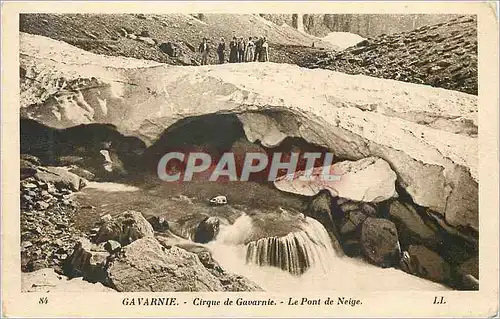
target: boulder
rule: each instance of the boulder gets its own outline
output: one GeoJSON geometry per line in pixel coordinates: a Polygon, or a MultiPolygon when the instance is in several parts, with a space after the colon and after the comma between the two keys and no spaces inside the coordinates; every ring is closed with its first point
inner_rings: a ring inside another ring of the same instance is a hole
{"type": "Polygon", "coordinates": [[[41,166],[42,164],[39,158],[35,156],[28,154],[21,154],[20,157],[21,161],[23,161],[27,162],[36,167],[37,166],[41,166]]]}
{"type": "Polygon", "coordinates": [[[375,208],[373,204],[363,202],[359,202],[350,200],[343,198],[338,198],[337,200],[337,204],[342,213],[345,215],[352,211],[360,211],[367,215],[368,216],[372,217],[376,217],[377,213],[377,209],[375,208]]]}
{"type": "Polygon", "coordinates": [[[424,244],[432,249],[436,249],[442,240],[439,235],[434,229],[425,224],[423,220],[414,208],[410,205],[397,200],[394,200],[389,206],[389,217],[396,225],[400,238],[401,243],[407,246],[410,244],[424,244]]]}
{"type": "Polygon", "coordinates": [[[82,277],[91,282],[106,282],[106,276],[105,267],[110,254],[101,246],[93,244],[86,238],[82,238],[77,243],[74,248],[73,254],[65,260],[63,267],[65,274],[71,277],[82,277]]]}
{"type": "Polygon", "coordinates": [[[91,181],[95,179],[95,174],[85,169],[78,167],[73,167],[69,169],[69,172],[79,176],[84,179],[88,181],[91,181]]]}
{"type": "Polygon", "coordinates": [[[345,235],[351,233],[356,232],[360,227],[367,217],[363,212],[358,210],[354,210],[347,213],[340,228],[340,231],[341,235],[345,235]]]}
{"type": "Polygon", "coordinates": [[[171,57],[176,57],[178,54],[178,47],[180,47],[176,44],[171,42],[166,42],[168,43],[161,43],[159,46],[160,50],[165,53],[171,57]]]}
{"type": "Polygon", "coordinates": [[[220,281],[225,291],[262,291],[262,289],[254,283],[246,278],[229,272],[224,270],[212,256],[211,251],[205,246],[200,245],[184,240],[180,240],[177,238],[158,236],[156,237],[161,245],[167,248],[174,246],[181,248],[191,253],[196,254],[203,265],[210,273],[220,281]]]}
{"type": "Polygon", "coordinates": [[[154,237],[154,231],[151,225],[143,216],[140,212],[132,211],[127,211],[116,216],[112,219],[104,223],[100,228],[95,237],[95,243],[101,243],[110,240],[114,240],[118,242],[123,246],[143,237],[154,237]]]}
{"type": "Polygon", "coordinates": [[[196,255],[174,246],[167,248],[163,247],[154,237],[145,237],[135,241],[129,245],[124,247],[115,259],[109,263],[107,271],[110,285],[120,292],[164,292],[168,291],[172,292],[181,291],[223,291],[224,289],[220,282],[204,267],[196,255]]]}
{"type": "Polygon", "coordinates": [[[77,175],[72,173],[65,169],[60,167],[38,167],[35,177],[38,180],[47,183],[51,183],[55,185],[59,189],[69,189],[73,191],[78,191],[86,185],[86,181],[77,175]]]}
{"type": "Polygon", "coordinates": [[[451,272],[450,267],[446,261],[433,251],[421,245],[411,245],[408,249],[409,263],[412,265],[409,267],[414,275],[431,280],[436,282],[445,283],[449,281],[451,272]]]}
{"type": "Polygon", "coordinates": [[[387,162],[379,158],[371,157],[355,161],[344,161],[333,164],[329,169],[334,174],[339,176],[340,180],[322,180],[321,175],[323,168],[318,168],[313,171],[313,179],[310,181],[302,181],[298,178],[304,175],[306,171],[301,171],[295,174],[295,178],[290,181],[285,176],[275,180],[274,185],[280,190],[297,194],[309,196],[313,196],[323,189],[329,190],[332,196],[337,196],[357,201],[372,202],[379,202],[397,196],[395,189],[396,174],[392,170],[387,162]]]}
{"type": "Polygon", "coordinates": [[[363,222],[361,230],[361,240],[360,240],[363,251],[367,259],[371,262],[382,267],[389,267],[395,264],[399,261],[401,251],[398,239],[398,235],[396,227],[391,221],[379,218],[373,218],[369,217],[363,222]]]}
{"type": "Polygon", "coordinates": [[[162,216],[150,216],[152,217],[148,217],[147,220],[152,226],[155,232],[156,231],[160,231],[160,232],[169,230],[169,225],[167,220],[162,216]]]}
{"type": "MultiPolygon", "coordinates": [[[[44,124],[54,127],[67,127],[85,123],[95,122],[116,124],[118,130],[139,136],[150,146],[167,128],[181,119],[214,114],[236,114],[241,123],[246,137],[252,142],[259,140],[264,145],[278,145],[285,137],[297,138],[335,152],[336,157],[352,161],[373,157],[385,160],[397,176],[397,182],[412,198],[417,205],[431,209],[444,218],[454,228],[468,227],[478,232],[478,200],[478,96],[422,85],[359,75],[350,75],[327,70],[302,68],[297,66],[277,63],[255,64],[240,63],[194,68],[177,67],[144,60],[97,55],[58,41],[31,34],[20,33],[20,106],[25,116],[36,118],[44,124]],[[96,78],[99,84],[98,90],[93,87],[82,87],[77,94],[57,85],[62,77],[68,82],[96,78]],[[108,113],[100,112],[104,100],[108,113]],[[66,52],[62,56],[53,52],[66,52]]],[[[382,192],[369,188],[354,193],[358,196],[378,200],[382,192]]]]}
{"type": "Polygon", "coordinates": [[[23,272],[21,274],[21,292],[37,292],[41,293],[56,292],[80,292],[84,293],[95,292],[112,292],[116,291],[99,283],[91,283],[79,278],[70,279],[65,276],[57,274],[52,268],[44,268],[36,271],[27,273],[23,272]]]}
{"type": "Polygon", "coordinates": [[[219,232],[220,222],[219,218],[215,217],[207,217],[201,221],[196,228],[194,238],[194,242],[201,243],[207,243],[215,239],[219,232]]]}
{"type": "Polygon", "coordinates": [[[112,240],[108,240],[104,245],[104,249],[111,254],[116,252],[121,248],[121,244],[119,242],[112,240]]]}

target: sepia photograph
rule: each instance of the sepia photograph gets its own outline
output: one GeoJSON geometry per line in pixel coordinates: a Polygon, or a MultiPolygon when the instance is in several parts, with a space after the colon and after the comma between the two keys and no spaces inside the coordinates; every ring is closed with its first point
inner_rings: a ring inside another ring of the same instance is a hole
{"type": "MultiPolygon", "coordinates": [[[[20,292],[51,308],[50,293],[122,293],[118,306],[164,306],[186,304],[203,310],[225,306],[262,307],[309,307],[331,305],[349,308],[361,307],[368,302],[355,294],[331,294],[335,292],[382,292],[390,294],[432,292],[428,305],[446,305],[447,292],[480,292],[486,275],[480,268],[483,230],[480,226],[478,46],[479,15],[456,13],[351,13],[305,10],[292,13],[217,13],[209,10],[183,13],[147,12],[21,12],[18,16],[19,106],[8,105],[18,118],[18,153],[20,189],[17,198],[19,212],[17,240],[8,244],[2,236],[2,247],[16,242],[18,266],[8,271],[20,273],[20,292]],[[175,292],[204,293],[208,292],[255,293],[210,298],[211,293],[175,299],[175,292]],[[163,293],[142,298],[131,293],[163,293]]],[[[498,247],[498,238],[490,244],[498,247]]]]}

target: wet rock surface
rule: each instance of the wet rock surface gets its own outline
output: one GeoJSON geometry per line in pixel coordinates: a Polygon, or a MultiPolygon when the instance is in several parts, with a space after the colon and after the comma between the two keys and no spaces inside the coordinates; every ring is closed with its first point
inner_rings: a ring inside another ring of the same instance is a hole
{"type": "Polygon", "coordinates": [[[401,253],[397,230],[394,224],[386,219],[376,218],[366,218],[362,225],[360,242],[365,255],[368,259],[371,262],[382,267],[389,267],[396,264],[399,260],[399,257],[401,253]]]}
{"type": "Polygon", "coordinates": [[[436,253],[423,246],[418,246],[411,245],[408,249],[409,262],[410,266],[409,268],[412,274],[434,281],[448,283],[451,275],[451,269],[448,263],[436,253]]]}
{"type": "Polygon", "coordinates": [[[425,223],[421,216],[420,217],[415,208],[410,205],[397,200],[394,200],[389,206],[389,218],[396,224],[402,245],[406,247],[410,244],[422,244],[435,249],[439,246],[443,239],[440,234],[436,231],[435,227],[431,227],[425,223]]]}

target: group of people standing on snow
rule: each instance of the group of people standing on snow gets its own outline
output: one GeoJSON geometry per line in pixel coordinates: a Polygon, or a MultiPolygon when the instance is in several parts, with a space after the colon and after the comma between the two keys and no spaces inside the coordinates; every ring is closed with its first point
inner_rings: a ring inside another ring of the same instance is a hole
{"type": "MultiPolygon", "coordinates": [[[[229,63],[249,62],[253,62],[257,61],[262,62],[269,62],[269,46],[266,37],[249,37],[247,41],[242,38],[233,37],[229,44],[229,63]]],[[[199,45],[199,52],[202,58],[201,65],[207,65],[210,48],[207,38],[203,38],[203,42],[199,45]]],[[[224,38],[221,38],[217,46],[218,63],[221,64],[225,63],[226,59],[226,44],[224,38]]]]}

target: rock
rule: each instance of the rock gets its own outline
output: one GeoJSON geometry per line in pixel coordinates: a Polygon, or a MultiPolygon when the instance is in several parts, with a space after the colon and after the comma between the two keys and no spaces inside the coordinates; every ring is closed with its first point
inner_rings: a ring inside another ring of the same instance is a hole
{"type": "Polygon", "coordinates": [[[436,253],[423,246],[415,245],[411,245],[408,249],[408,254],[410,259],[411,267],[409,268],[413,270],[412,273],[420,277],[428,279],[436,282],[445,283],[450,279],[450,266],[436,253]]]}
{"type": "Polygon", "coordinates": [[[32,246],[33,244],[32,242],[28,241],[24,241],[21,243],[21,247],[23,250],[32,246]]]}
{"type": "Polygon", "coordinates": [[[378,214],[377,213],[376,209],[372,205],[367,203],[354,201],[343,198],[338,198],[337,200],[337,204],[342,212],[346,214],[351,211],[361,211],[365,214],[369,216],[374,217],[378,214]]]}
{"type": "Polygon", "coordinates": [[[50,207],[50,204],[46,202],[42,201],[37,201],[35,204],[35,208],[38,210],[44,210],[50,207]]]}
{"type": "Polygon", "coordinates": [[[44,268],[32,272],[26,273],[25,272],[21,273],[21,292],[37,292],[41,293],[54,292],[81,292],[85,293],[90,292],[113,292],[114,290],[104,286],[100,283],[93,284],[89,282],[85,281],[81,278],[77,278],[69,280],[69,278],[65,276],[57,274],[54,269],[48,268],[44,268]]]}
{"type": "MultiPolygon", "coordinates": [[[[213,259],[211,252],[207,247],[188,242],[181,242],[174,245],[178,247],[197,255],[200,261],[207,269],[211,269],[215,270],[220,273],[224,272],[218,263],[218,262],[213,259]]],[[[163,245],[161,241],[159,242],[163,245]]]]}
{"type": "Polygon", "coordinates": [[[37,166],[26,160],[21,159],[20,164],[20,176],[21,180],[31,177],[35,175],[37,170],[36,168],[37,166]]]}
{"type": "Polygon", "coordinates": [[[152,216],[148,218],[147,219],[147,220],[152,226],[155,231],[160,231],[160,232],[169,230],[169,226],[168,222],[164,217],[160,216],[152,216]]]}
{"type": "Polygon", "coordinates": [[[89,37],[94,40],[97,40],[98,38],[96,35],[84,30],[83,33],[89,37]]]}
{"type": "Polygon", "coordinates": [[[194,242],[201,243],[207,243],[215,239],[219,231],[220,224],[220,220],[216,217],[207,217],[199,223],[196,229],[194,237],[194,242]]]}
{"type": "Polygon", "coordinates": [[[358,239],[351,238],[342,241],[342,247],[344,251],[347,256],[355,258],[358,257],[363,257],[363,251],[360,243],[358,239]]]}
{"type": "Polygon", "coordinates": [[[101,215],[100,220],[103,224],[104,223],[110,222],[113,218],[110,214],[106,214],[102,216],[101,215]]]}
{"type": "Polygon", "coordinates": [[[434,249],[438,247],[440,241],[442,240],[439,235],[434,230],[427,226],[414,208],[408,204],[395,200],[389,206],[389,217],[396,225],[400,238],[401,243],[405,246],[412,244],[422,244],[434,249]]]}
{"type": "Polygon", "coordinates": [[[127,37],[128,33],[126,29],[122,28],[118,31],[121,36],[126,37],[127,37]]]}
{"type": "Polygon", "coordinates": [[[123,246],[127,245],[132,242],[140,238],[154,236],[154,231],[150,223],[144,218],[140,212],[128,211],[113,217],[113,219],[103,224],[96,235],[95,240],[96,244],[110,240],[114,240],[119,242],[123,246]]]}
{"type": "Polygon", "coordinates": [[[367,217],[364,213],[358,210],[354,210],[356,211],[351,211],[347,214],[343,224],[340,229],[340,234],[344,235],[357,231],[361,225],[367,217]]]}
{"type": "Polygon", "coordinates": [[[321,222],[326,229],[331,229],[334,227],[334,223],[332,213],[332,198],[329,192],[325,191],[320,191],[317,195],[312,198],[308,205],[307,212],[308,216],[310,216],[315,219],[321,222]]]}
{"type": "Polygon", "coordinates": [[[136,40],[146,43],[150,45],[156,45],[156,42],[152,39],[148,37],[140,36],[139,35],[136,39],[136,40]]]}
{"type": "Polygon", "coordinates": [[[95,174],[94,174],[89,171],[79,167],[74,167],[68,170],[70,172],[88,181],[91,181],[95,179],[95,174]]]}
{"type": "MultiPolygon", "coordinates": [[[[54,40],[30,34],[20,33],[20,108],[44,124],[54,127],[67,127],[92,122],[114,123],[120,131],[133,132],[148,144],[154,143],[165,130],[179,120],[212,114],[235,114],[241,122],[245,135],[251,142],[262,141],[262,145],[278,145],[286,137],[302,139],[309,143],[335,151],[335,157],[355,161],[369,157],[384,159],[396,174],[398,182],[417,205],[431,209],[447,219],[451,226],[459,229],[463,226],[478,232],[478,121],[478,99],[475,95],[428,86],[358,75],[351,75],[327,70],[302,68],[294,65],[273,63],[259,64],[229,64],[222,68],[181,68],[148,61],[96,55],[54,40]],[[55,87],[47,88],[47,84],[62,77],[69,81],[95,77],[103,89],[99,99],[90,93],[74,99],[67,99],[67,89],[55,87]],[[101,113],[103,98],[110,103],[107,114],[101,113]],[[68,52],[64,57],[54,57],[53,50],[68,52]],[[125,121],[112,110],[131,115],[125,121]],[[87,64],[80,61],[91,61],[94,67],[90,75],[87,64]],[[261,83],[272,83],[281,90],[274,90],[261,83]],[[138,98],[141,102],[141,112],[135,112],[138,98]],[[249,73],[252,78],[260,81],[249,81],[249,73]],[[52,109],[63,110],[53,114],[52,109]],[[114,83],[121,83],[119,90],[114,83]],[[192,85],[194,77],[198,85],[192,85]]],[[[381,70],[380,75],[384,76],[386,70],[381,70]]]]}
{"type": "Polygon", "coordinates": [[[206,269],[220,281],[224,288],[224,291],[230,291],[234,292],[239,291],[243,291],[247,292],[252,291],[262,291],[262,289],[250,280],[241,276],[224,271],[213,257],[211,251],[207,247],[190,243],[178,243],[176,246],[197,255],[200,261],[206,269]]]}
{"type": "Polygon", "coordinates": [[[133,34],[127,34],[127,38],[134,40],[138,39],[137,38],[137,36],[133,34]]]}
{"type": "Polygon", "coordinates": [[[381,159],[373,157],[369,157],[356,161],[345,161],[336,163],[331,166],[330,171],[336,175],[340,175],[340,180],[334,180],[330,181],[321,179],[322,168],[317,169],[313,174],[316,178],[312,181],[301,181],[297,178],[301,176],[306,172],[302,171],[295,174],[295,177],[291,182],[284,177],[278,179],[273,183],[279,190],[307,196],[311,196],[316,194],[323,189],[329,190],[332,196],[337,196],[357,201],[372,202],[380,202],[396,196],[395,186],[396,176],[387,162],[381,159]]]}
{"type": "Polygon", "coordinates": [[[465,274],[463,275],[469,274],[476,278],[479,278],[479,257],[477,256],[472,258],[468,260],[459,265],[458,270],[459,273],[465,274]]]}
{"type": "Polygon", "coordinates": [[[333,216],[334,212],[332,208],[332,198],[329,192],[325,190],[321,190],[317,195],[312,198],[307,207],[306,214],[320,222],[325,228],[328,232],[331,238],[335,251],[342,252],[342,248],[339,242],[340,237],[335,224],[335,218],[338,218],[340,216],[333,216]]]}
{"type": "Polygon", "coordinates": [[[168,43],[161,43],[159,46],[160,50],[165,53],[171,57],[176,57],[178,54],[178,45],[171,42],[166,42],[168,43]]]}
{"type": "Polygon", "coordinates": [[[165,248],[153,237],[145,237],[135,241],[129,245],[124,247],[115,259],[109,263],[107,271],[110,283],[112,287],[121,292],[162,292],[169,291],[173,292],[180,291],[223,291],[224,289],[222,285],[201,263],[197,256],[177,247],[165,248]]]}
{"type": "Polygon", "coordinates": [[[148,30],[145,30],[141,31],[140,35],[141,37],[145,37],[150,38],[151,36],[148,30]]]}
{"type": "Polygon", "coordinates": [[[41,260],[39,259],[37,260],[30,260],[27,265],[26,268],[30,270],[31,271],[36,271],[49,267],[49,263],[45,260],[41,260]]]}
{"type": "Polygon", "coordinates": [[[56,188],[61,189],[65,188],[69,189],[73,191],[78,191],[86,185],[85,180],[63,168],[57,167],[39,167],[35,175],[35,178],[40,181],[54,184],[56,188]]]}
{"type": "Polygon", "coordinates": [[[114,253],[120,249],[121,247],[120,243],[116,241],[112,240],[108,240],[104,245],[104,247],[110,254],[113,253],[114,253]]]}
{"type": "Polygon", "coordinates": [[[27,189],[32,189],[37,188],[37,185],[33,183],[29,182],[24,182],[20,185],[24,188],[27,189]]]}
{"type": "Polygon", "coordinates": [[[464,262],[455,268],[455,273],[454,282],[458,289],[467,290],[479,290],[479,259],[477,255],[464,262]]]}
{"type": "Polygon", "coordinates": [[[65,274],[71,277],[78,277],[83,276],[83,278],[91,282],[106,282],[106,277],[105,268],[109,254],[106,250],[101,247],[91,243],[88,239],[82,237],[75,246],[73,253],[65,262],[63,267],[65,274]]]}
{"type": "Polygon", "coordinates": [[[38,157],[28,154],[21,154],[20,156],[21,162],[28,163],[35,167],[37,166],[41,166],[42,165],[40,160],[38,157]]]}
{"type": "Polygon", "coordinates": [[[361,230],[361,245],[365,255],[369,261],[382,267],[389,267],[399,262],[400,252],[401,254],[396,227],[390,220],[378,218],[373,218],[369,217],[363,222],[361,230]]]}

